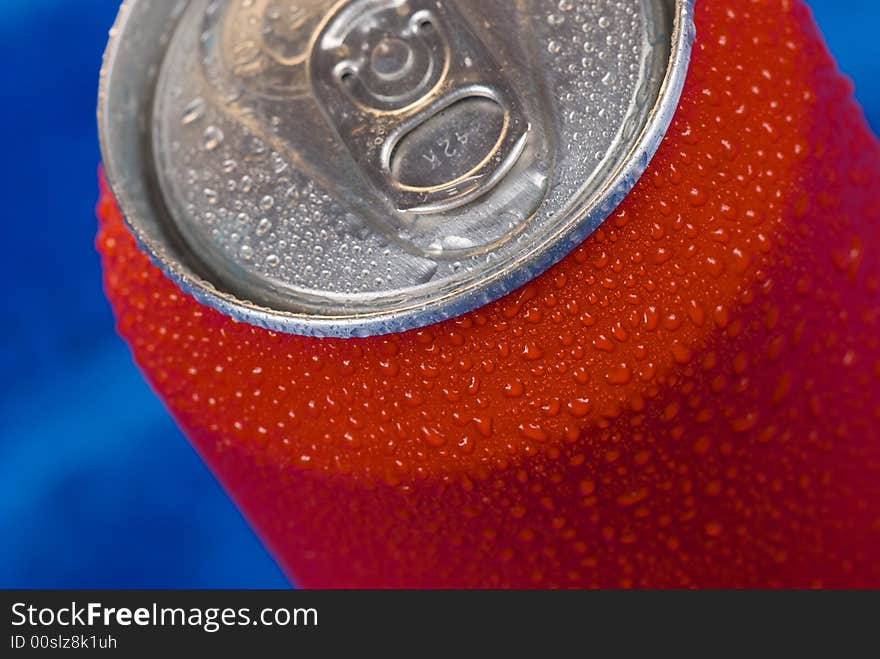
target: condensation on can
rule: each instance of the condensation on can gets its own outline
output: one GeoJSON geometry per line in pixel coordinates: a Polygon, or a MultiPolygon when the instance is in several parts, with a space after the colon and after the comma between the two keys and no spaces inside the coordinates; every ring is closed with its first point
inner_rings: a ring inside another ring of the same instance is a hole
{"type": "Polygon", "coordinates": [[[344,337],[390,333],[427,325],[472,310],[522,285],[564,257],[606,219],[644,171],[669,126],[683,86],[694,36],[693,0],[596,0],[586,3],[553,0],[464,2],[449,0],[198,0],[170,3],[129,0],[124,3],[105,56],[99,99],[99,128],[107,177],[128,223],[143,248],[168,275],[199,300],[243,322],[289,333],[344,337]]]}

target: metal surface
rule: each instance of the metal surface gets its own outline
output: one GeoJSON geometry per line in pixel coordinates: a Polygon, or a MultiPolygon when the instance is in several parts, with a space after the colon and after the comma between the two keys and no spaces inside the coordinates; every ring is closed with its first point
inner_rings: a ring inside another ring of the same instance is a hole
{"type": "Polygon", "coordinates": [[[448,0],[194,0],[163,3],[129,0],[123,4],[105,59],[99,98],[99,126],[107,176],[131,228],[152,259],[196,298],[238,319],[285,332],[346,337],[394,332],[425,325],[471,310],[522,285],[570,252],[612,212],[646,167],[670,123],[682,88],[694,36],[692,0],[485,0],[479,3],[448,0]]]}

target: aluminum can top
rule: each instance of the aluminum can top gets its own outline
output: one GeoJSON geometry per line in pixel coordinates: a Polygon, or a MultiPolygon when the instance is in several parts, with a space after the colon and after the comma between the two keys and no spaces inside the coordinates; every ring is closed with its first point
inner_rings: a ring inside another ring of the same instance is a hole
{"type": "Polygon", "coordinates": [[[682,90],[694,37],[693,0],[198,0],[163,2],[126,0],[111,34],[101,75],[98,117],[105,172],[130,228],[155,263],[195,298],[241,321],[288,333],[343,337],[376,335],[420,327],[470,311],[517,288],[563,258],[607,218],[643,173],[670,124],[682,90]]]}

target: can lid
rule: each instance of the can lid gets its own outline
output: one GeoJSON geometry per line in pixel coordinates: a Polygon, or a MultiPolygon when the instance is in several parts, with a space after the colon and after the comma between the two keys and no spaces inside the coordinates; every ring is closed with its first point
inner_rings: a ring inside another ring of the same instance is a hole
{"type": "Polygon", "coordinates": [[[155,262],[190,294],[237,319],[284,332],[344,337],[390,333],[422,326],[471,310],[517,288],[561,259],[608,217],[642,174],[670,124],[682,90],[694,35],[693,0],[486,0],[476,3],[453,0],[185,0],[163,3],[128,0],[122,6],[107,49],[100,86],[99,127],[107,177],[130,227],[155,262]]]}

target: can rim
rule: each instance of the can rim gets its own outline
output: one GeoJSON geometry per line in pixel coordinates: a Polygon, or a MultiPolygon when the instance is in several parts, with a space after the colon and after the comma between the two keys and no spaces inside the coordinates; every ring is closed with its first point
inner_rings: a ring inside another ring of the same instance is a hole
{"type": "Polygon", "coordinates": [[[462,315],[516,290],[558,263],[593,232],[626,197],[644,173],[670,127],[684,87],[696,33],[694,18],[695,0],[673,0],[674,12],[669,61],[659,93],[643,129],[631,148],[623,166],[614,171],[592,204],[581,209],[558,231],[544,237],[541,245],[532,251],[527,262],[514,262],[517,268],[492,275],[489,281],[479,280],[465,283],[459,289],[410,306],[399,306],[390,311],[340,313],[330,316],[269,308],[218,289],[194,270],[170,255],[164,245],[143,228],[122,167],[113,154],[109,112],[110,82],[121,43],[121,36],[126,30],[136,0],[124,0],[111,31],[100,74],[97,115],[99,139],[106,179],[126,223],[141,250],[179,287],[198,301],[236,320],[278,332],[319,337],[353,338],[395,333],[420,328],[462,315]]]}

